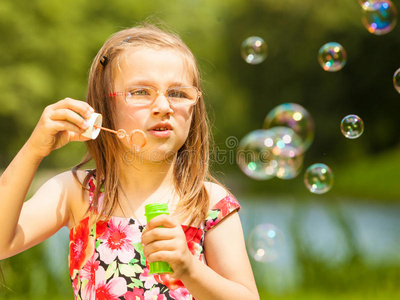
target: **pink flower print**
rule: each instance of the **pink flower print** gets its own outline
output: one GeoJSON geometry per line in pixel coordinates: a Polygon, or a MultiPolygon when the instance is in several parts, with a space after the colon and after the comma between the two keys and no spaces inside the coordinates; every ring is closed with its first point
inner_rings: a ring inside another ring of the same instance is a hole
{"type": "Polygon", "coordinates": [[[154,275],[154,277],[157,282],[165,285],[170,290],[174,290],[184,286],[182,282],[178,279],[173,277],[169,274],[158,274],[154,275]]]}
{"type": "Polygon", "coordinates": [[[95,274],[99,267],[100,262],[98,260],[97,262],[98,255],[96,252],[89,260],[81,271],[79,275],[82,281],[87,280],[89,280],[88,281],[82,292],[83,299],[92,300],[96,300],[94,299],[95,291],[95,274]]]}
{"type": "Polygon", "coordinates": [[[129,219],[115,218],[111,218],[107,225],[109,226],[105,232],[100,238],[102,242],[97,249],[100,255],[101,260],[108,264],[115,260],[117,256],[122,263],[128,263],[135,255],[135,250],[133,244],[140,241],[140,232],[138,228],[134,228],[134,225],[129,225],[129,219]]]}
{"type": "MultiPolygon", "coordinates": [[[[98,197],[97,212],[98,213],[100,213],[101,209],[103,205],[104,195],[104,193],[100,193],[98,197]]],[[[95,193],[89,191],[89,204],[92,206],[94,203],[94,197],[95,193]]]]}
{"type": "Polygon", "coordinates": [[[133,291],[128,291],[125,295],[125,300],[144,300],[144,289],[134,288],[133,291]]]}
{"type": "Polygon", "coordinates": [[[144,299],[147,300],[166,300],[166,296],[164,294],[160,294],[160,288],[154,288],[150,290],[147,290],[144,294],[144,299]]]}
{"type": "Polygon", "coordinates": [[[190,299],[191,296],[189,292],[186,288],[180,288],[178,289],[169,291],[170,296],[174,298],[175,299],[190,299]]]}
{"type": "Polygon", "coordinates": [[[94,300],[119,300],[119,297],[124,295],[127,291],[127,283],[125,279],[121,277],[117,277],[110,280],[107,284],[105,280],[104,281],[105,276],[105,272],[104,268],[100,266],[96,272],[95,296],[94,300]]]}
{"type": "Polygon", "coordinates": [[[157,282],[154,277],[153,275],[149,274],[149,270],[147,266],[140,275],[139,279],[144,283],[144,287],[147,289],[149,289],[153,287],[153,286],[157,284],[157,282]]]}
{"type": "Polygon", "coordinates": [[[97,254],[99,253],[95,253],[88,261],[80,272],[80,276],[82,280],[88,279],[90,282],[91,280],[94,285],[95,272],[98,270],[100,262],[98,261],[97,260],[99,255],[97,254]]]}
{"type": "Polygon", "coordinates": [[[215,218],[208,217],[206,221],[206,230],[208,230],[215,226],[215,225],[219,223],[220,219],[218,218],[219,214],[220,213],[215,211],[212,213],[216,213],[216,214],[215,218]]]}

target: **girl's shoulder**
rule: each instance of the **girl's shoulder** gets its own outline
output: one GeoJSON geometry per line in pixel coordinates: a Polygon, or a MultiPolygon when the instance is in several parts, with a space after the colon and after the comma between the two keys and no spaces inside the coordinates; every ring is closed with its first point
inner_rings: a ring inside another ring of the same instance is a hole
{"type": "Polygon", "coordinates": [[[205,186],[209,194],[210,198],[210,205],[208,214],[206,220],[205,227],[205,231],[207,231],[214,227],[224,219],[232,213],[237,211],[240,209],[240,205],[236,199],[226,188],[221,185],[214,183],[209,182],[205,182],[205,186]]]}
{"type": "Polygon", "coordinates": [[[70,171],[66,171],[58,174],[54,176],[50,179],[49,178],[48,183],[56,185],[62,190],[66,190],[68,191],[68,195],[66,196],[71,196],[69,195],[75,196],[75,193],[80,192],[81,192],[82,188],[81,182],[82,183],[87,173],[85,171],[79,170],[76,172],[77,178],[75,178],[74,174],[70,171]]]}
{"type": "Polygon", "coordinates": [[[204,185],[208,193],[210,201],[210,207],[208,208],[212,209],[216,204],[227,196],[230,195],[229,191],[224,187],[222,185],[212,182],[204,182],[204,185]]]}
{"type": "Polygon", "coordinates": [[[81,221],[87,213],[88,208],[89,204],[88,197],[88,193],[84,190],[82,185],[87,174],[87,171],[81,170],[76,170],[76,177],[72,171],[66,171],[55,176],[50,180],[54,180],[56,184],[60,185],[65,192],[65,196],[67,201],[70,212],[70,218],[69,227],[74,227],[75,223],[81,221]]]}

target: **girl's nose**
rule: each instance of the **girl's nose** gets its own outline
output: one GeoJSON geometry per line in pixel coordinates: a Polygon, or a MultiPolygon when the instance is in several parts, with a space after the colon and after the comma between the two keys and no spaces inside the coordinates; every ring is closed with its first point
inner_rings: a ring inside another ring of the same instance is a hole
{"type": "Polygon", "coordinates": [[[153,103],[151,109],[151,113],[154,115],[170,115],[174,112],[173,111],[168,100],[163,93],[159,93],[153,103]]]}

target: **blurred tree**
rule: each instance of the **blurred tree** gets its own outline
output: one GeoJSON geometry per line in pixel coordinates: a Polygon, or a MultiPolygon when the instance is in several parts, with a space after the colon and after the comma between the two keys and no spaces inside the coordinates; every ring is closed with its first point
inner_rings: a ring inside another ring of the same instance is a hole
{"type": "MultiPolygon", "coordinates": [[[[202,70],[206,101],[213,120],[213,132],[216,139],[215,161],[218,154],[229,155],[225,160],[216,162],[213,166],[218,170],[240,173],[239,178],[232,186],[237,189],[268,191],[274,186],[280,191],[288,191],[287,181],[255,182],[239,172],[234,162],[234,147],[227,142],[228,137],[242,138],[249,131],[260,128],[267,113],[275,106],[287,102],[302,104],[315,118],[316,132],[314,143],[306,155],[306,163],[321,160],[344,166],[363,156],[380,153],[378,165],[388,164],[391,168],[381,168],[383,175],[388,169],[393,175],[388,185],[393,189],[397,161],[392,151],[387,160],[385,152],[399,144],[399,131],[398,112],[400,108],[399,94],[393,88],[392,75],[400,65],[400,25],[385,36],[373,36],[361,24],[361,10],[357,0],[333,0],[329,1],[311,0],[241,0],[219,1],[208,0],[144,1],[116,0],[112,1],[50,0],[2,0],[0,4],[0,168],[5,168],[30,135],[45,106],[67,97],[85,100],[87,73],[93,58],[104,41],[114,32],[149,18],[153,21],[159,19],[181,35],[197,57],[202,70]],[[333,73],[323,71],[316,60],[319,47],[330,41],[340,42],[347,51],[348,61],[343,70],[333,73]],[[269,47],[268,58],[259,65],[249,65],[239,56],[242,40],[254,34],[264,38],[269,47]],[[342,136],[339,129],[340,120],[349,113],[359,114],[365,123],[365,133],[358,140],[350,141],[342,136]]],[[[54,299],[69,286],[68,279],[63,286],[38,266],[43,262],[41,245],[4,262],[6,281],[17,292],[14,299],[54,299]],[[25,285],[18,285],[19,281],[30,282],[31,289],[25,290],[25,285]]],[[[41,165],[59,169],[69,168],[80,160],[85,148],[81,143],[75,143],[54,152],[41,165]]],[[[340,171],[349,182],[343,191],[355,190],[352,181],[362,173],[365,177],[370,167],[367,156],[359,166],[361,171],[348,172],[342,167],[340,171]]],[[[290,193],[308,193],[304,188],[300,192],[301,178],[296,178],[290,185],[290,193]]],[[[364,191],[363,195],[370,195],[365,188],[374,189],[374,182],[370,180],[358,186],[356,191],[364,191]]],[[[374,195],[378,195],[389,188],[382,184],[374,195]]],[[[8,293],[2,299],[14,298],[8,293]]],[[[400,9],[400,0],[395,0],[395,4],[400,9]]],[[[312,261],[303,255],[303,262],[312,261]]]]}

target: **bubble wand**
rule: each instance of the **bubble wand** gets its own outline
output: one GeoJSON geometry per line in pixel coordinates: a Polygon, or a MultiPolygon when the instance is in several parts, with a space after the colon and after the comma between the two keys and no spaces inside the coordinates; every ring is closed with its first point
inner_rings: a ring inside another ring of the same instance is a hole
{"type": "Polygon", "coordinates": [[[89,127],[82,135],[91,139],[96,139],[99,134],[101,130],[116,134],[118,138],[122,140],[122,139],[127,138],[127,140],[132,147],[135,147],[135,150],[138,151],[146,145],[147,141],[145,133],[141,130],[137,129],[133,130],[128,134],[124,129],[120,129],[116,131],[108,128],[102,127],[102,115],[94,112],[88,122],[89,127]]]}

